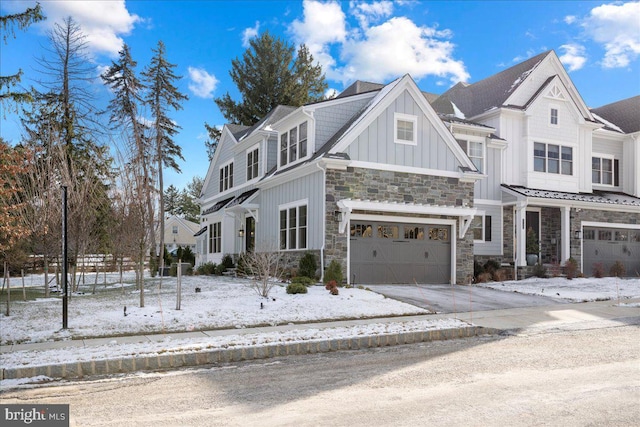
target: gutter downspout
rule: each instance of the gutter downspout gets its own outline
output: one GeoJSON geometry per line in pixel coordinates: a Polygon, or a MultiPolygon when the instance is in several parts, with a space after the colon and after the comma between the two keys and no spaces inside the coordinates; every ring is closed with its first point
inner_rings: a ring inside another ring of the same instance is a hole
{"type": "Polygon", "coordinates": [[[321,166],[320,161],[315,165],[323,172],[323,189],[324,187],[322,202],[322,211],[324,217],[322,223],[322,245],[320,249],[321,254],[320,255],[321,272],[320,281],[323,282],[324,276],[324,254],[326,238],[326,223],[327,219],[326,204],[326,167],[321,166]]]}

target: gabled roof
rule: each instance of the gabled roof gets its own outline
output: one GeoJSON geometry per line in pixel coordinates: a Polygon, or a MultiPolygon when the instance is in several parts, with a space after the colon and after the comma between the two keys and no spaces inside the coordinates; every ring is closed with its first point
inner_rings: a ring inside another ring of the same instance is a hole
{"type": "MultiPolygon", "coordinates": [[[[381,89],[387,85],[383,84],[361,81],[356,81],[341,92],[336,98],[336,99],[359,94],[381,90],[381,89]]],[[[430,104],[436,100],[440,95],[423,91],[421,92],[430,104]]]]}
{"type": "Polygon", "coordinates": [[[640,95],[592,109],[591,110],[597,120],[603,123],[607,129],[617,131],[616,127],[623,132],[628,134],[640,131],[640,95]]]}
{"type": "Polygon", "coordinates": [[[237,134],[234,133],[238,142],[239,142],[247,137],[257,130],[263,129],[273,123],[278,121],[289,114],[297,109],[297,107],[278,105],[272,110],[264,117],[256,123],[249,127],[245,127],[244,131],[237,134]]]}
{"type": "Polygon", "coordinates": [[[453,114],[451,103],[458,107],[465,117],[473,117],[492,109],[501,107],[509,97],[526,79],[533,71],[552,51],[547,51],[473,84],[457,83],[431,104],[441,114],[453,114]]]}

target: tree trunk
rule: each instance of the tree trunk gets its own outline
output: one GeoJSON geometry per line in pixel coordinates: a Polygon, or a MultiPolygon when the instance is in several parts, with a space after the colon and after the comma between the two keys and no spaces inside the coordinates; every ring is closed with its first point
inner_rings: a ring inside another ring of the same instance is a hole
{"type": "Polygon", "coordinates": [[[23,300],[26,301],[26,291],[24,277],[24,269],[21,269],[21,274],[22,286],[23,296],[23,300]]]}

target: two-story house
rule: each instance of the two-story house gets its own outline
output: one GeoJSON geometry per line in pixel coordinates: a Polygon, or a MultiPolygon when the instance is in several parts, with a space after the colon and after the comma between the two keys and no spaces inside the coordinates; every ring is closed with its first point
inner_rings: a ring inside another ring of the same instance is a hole
{"type": "Polygon", "coordinates": [[[590,251],[602,252],[604,246],[633,271],[638,259],[632,256],[640,242],[639,149],[637,122],[632,117],[622,127],[623,114],[638,114],[637,102],[588,110],[554,52],[547,52],[474,84],[458,84],[440,96],[421,92],[408,74],[386,85],[357,81],[334,99],[295,108],[279,106],[252,127],[226,125],[206,177],[201,200],[202,210],[201,229],[197,234],[198,263],[220,261],[223,255],[255,250],[281,251],[293,267],[307,250],[316,254],[323,268],[333,259],[341,261],[348,283],[468,283],[473,273],[473,260],[490,258],[525,266],[525,230],[533,227],[542,243],[542,262],[561,262],[573,255],[587,269],[590,251]]]}

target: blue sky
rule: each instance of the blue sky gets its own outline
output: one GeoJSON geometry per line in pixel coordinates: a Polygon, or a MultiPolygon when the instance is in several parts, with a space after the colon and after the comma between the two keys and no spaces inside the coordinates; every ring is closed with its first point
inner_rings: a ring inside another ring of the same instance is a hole
{"type": "MultiPolygon", "coordinates": [[[[204,142],[206,135],[204,123],[221,126],[225,121],[212,99],[228,92],[237,99],[235,87],[229,75],[232,60],[243,55],[250,38],[267,30],[295,45],[305,43],[324,68],[330,88],[339,92],[355,80],[386,83],[406,73],[411,74],[422,90],[440,94],[457,81],[475,82],[546,50],[555,49],[588,106],[595,107],[640,94],[640,2],[576,1],[323,1],[45,1],[41,3],[48,19],[11,38],[0,47],[0,75],[9,75],[23,68],[25,86],[35,85],[38,74],[34,58],[42,55],[47,43],[46,31],[67,16],[73,16],[87,36],[97,76],[116,56],[123,43],[128,43],[140,70],[146,65],[159,39],[165,43],[169,60],[177,65],[176,72],[183,77],[177,86],[191,98],[183,104],[184,109],[172,115],[182,128],[176,139],[183,149],[182,175],[167,172],[164,182],[183,188],[195,175],[206,176],[208,164],[204,142]]],[[[0,118],[0,135],[11,142],[20,142],[20,132],[17,117],[9,113],[0,118]]],[[[35,4],[31,1],[9,1],[0,3],[1,14],[15,13],[35,4]]],[[[105,107],[110,94],[96,79],[96,89],[105,107]]]]}

